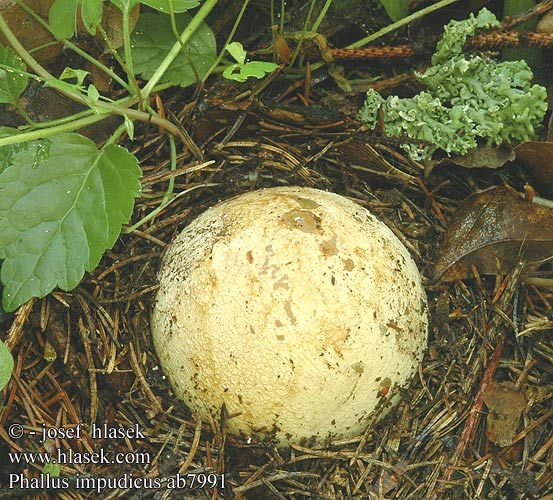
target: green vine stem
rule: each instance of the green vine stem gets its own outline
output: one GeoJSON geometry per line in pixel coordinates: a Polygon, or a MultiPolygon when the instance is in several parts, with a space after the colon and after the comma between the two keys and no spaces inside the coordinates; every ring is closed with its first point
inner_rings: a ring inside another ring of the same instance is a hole
{"type": "Polygon", "coordinates": [[[226,46],[231,43],[231,42],[248,5],[250,0],[244,0],[243,4],[240,11],[228,36],[227,39],[218,56],[212,65],[206,73],[202,80],[204,84],[207,79],[216,69],[220,63],[223,59],[225,54],[226,46]]]}
{"type": "Polygon", "coordinates": [[[289,66],[292,68],[300,52],[301,47],[305,39],[306,34],[312,15],[315,4],[315,0],[311,0],[310,6],[304,22],[303,28],[301,32],[300,37],[290,60],[289,66]]]}
{"type": "MultiPolygon", "coordinates": [[[[168,206],[178,199],[200,188],[215,187],[219,185],[218,183],[206,183],[204,184],[199,184],[185,190],[181,191],[175,195],[163,202],[156,208],[150,212],[144,217],[139,221],[131,226],[127,227],[123,227],[121,232],[124,234],[128,234],[132,232],[145,223],[153,218],[168,206]]],[[[212,160],[198,166],[207,166],[216,162],[212,160]]]]}
{"type": "Polygon", "coordinates": [[[359,48],[405,25],[434,11],[456,2],[460,0],[441,0],[410,15],[396,22],[391,24],[376,32],[347,46],[348,49],[359,48]]]}
{"type": "Polygon", "coordinates": [[[134,75],[134,67],[132,55],[130,20],[130,1],[124,1],[119,3],[121,3],[123,8],[122,13],[122,21],[124,48],[125,60],[125,64],[124,68],[130,85],[134,90],[135,94],[140,97],[140,103],[142,108],[142,99],[139,86],[134,75]]]}
{"type": "MultiPolygon", "coordinates": [[[[98,60],[78,47],[69,40],[64,39],[60,41],[65,46],[70,49],[105,73],[105,74],[118,83],[131,94],[130,86],[113,71],[98,60]]],[[[17,5],[26,11],[30,16],[53,36],[55,36],[49,24],[30,7],[23,2],[18,0],[17,5]]],[[[57,41],[51,43],[54,44],[60,43],[57,41]]],[[[38,47],[32,50],[40,49],[38,47]]]]}
{"type": "Polygon", "coordinates": [[[0,147],[18,143],[26,142],[41,139],[61,133],[70,132],[95,123],[108,117],[110,114],[96,114],[83,118],[82,118],[66,123],[42,129],[37,129],[30,131],[11,135],[7,137],[0,138],[0,147]]]}
{"type": "Polygon", "coordinates": [[[333,0],[326,0],[326,1],[311,29],[312,32],[317,32],[318,29],[329,9],[332,4],[333,0]]]}
{"type": "MultiPolygon", "coordinates": [[[[105,112],[122,116],[126,116],[130,119],[152,123],[179,137],[184,144],[188,145],[188,140],[179,127],[168,120],[139,110],[128,108],[139,101],[139,97],[135,95],[132,99],[128,98],[112,103],[98,101],[95,106],[101,114],[96,115],[55,127],[56,133],[76,129],[75,124],[80,128],[83,123],[90,124],[99,121],[108,116],[105,112]]],[[[21,44],[0,13],[0,30],[22,60],[40,77],[46,81],[55,79],[21,44]]],[[[6,138],[0,139],[0,146],[36,139],[53,134],[44,129],[16,135],[12,138],[6,138]]],[[[86,106],[90,104],[88,98],[78,92],[58,88],[57,90],[67,97],[86,106]]]]}
{"type": "Polygon", "coordinates": [[[218,2],[218,0],[206,0],[202,6],[183,31],[179,39],[172,47],[158,68],[144,87],[141,93],[143,100],[147,101],[148,97],[174,60],[191,37],[196,31],[207,16],[211,12],[218,2]]]}

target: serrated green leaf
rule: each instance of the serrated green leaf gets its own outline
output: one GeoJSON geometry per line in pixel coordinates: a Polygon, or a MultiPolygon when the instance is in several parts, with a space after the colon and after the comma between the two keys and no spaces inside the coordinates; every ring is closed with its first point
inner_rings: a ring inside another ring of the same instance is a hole
{"type": "Polygon", "coordinates": [[[90,35],[95,35],[97,29],[100,24],[102,19],[103,7],[103,0],[82,0],[81,7],[81,15],[83,23],[90,35]]]}
{"type": "Polygon", "coordinates": [[[7,385],[11,377],[13,370],[14,363],[13,358],[11,354],[3,343],[0,340],[0,391],[7,385]]]}
{"type": "Polygon", "coordinates": [[[380,0],[381,5],[382,4],[391,20],[395,22],[402,19],[408,15],[408,0],[380,0]]]}
{"type": "Polygon", "coordinates": [[[196,0],[141,0],[140,4],[141,3],[160,11],[166,13],[170,13],[169,1],[172,3],[173,11],[175,13],[181,13],[198,6],[200,2],[196,0]]]}
{"type": "Polygon", "coordinates": [[[94,142],[78,134],[63,134],[32,143],[32,147],[14,154],[13,163],[0,174],[0,246],[5,254],[0,276],[3,284],[3,303],[5,311],[12,311],[32,297],[43,297],[58,286],[64,290],[70,290],[77,286],[86,271],[93,271],[105,250],[112,247],[120,232],[122,224],[129,220],[134,206],[134,199],[140,192],[140,169],[134,156],[121,147],[111,144],[98,151],[94,142]]]}
{"type": "MultiPolygon", "coordinates": [[[[169,16],[150,13],[141,14],[131,39],[132,51],[135,72],[148,80],[157,69],[167,53],[176,42],[175,36],[172,31],[169,16]]],[[[169,83],[185,87],[197,82],[197,78],[202,78],[216,59],[216,43],[214,35],[210,28],[203,22],[186,45],[187,55],[181,53],[177,56],[164,75],[160,83],[169,83]],[[189,62],[193,63],[193,69],[189,62]]],[[[188,24],[191,18],[186,14],[179,14],[174,17],[180,34],[188,24]]]]}
{"type": "Polygon", "coordinates": [[[76,21],[78,0],[55,0],[51,6],[49,12],[49,23],[53,33],[57,39],[67,39],[72,37],[76,32],[77,26],[76,21]]]}
{"type": "Polygon", "coordinates": [[[0,103],[16,104],[17,100],[28,84],[28,77],[20,72],[26,71],[26,65],[15,53],[11,48],[0,45],[0,64],[2,65],[0,77],[0,103]]]}

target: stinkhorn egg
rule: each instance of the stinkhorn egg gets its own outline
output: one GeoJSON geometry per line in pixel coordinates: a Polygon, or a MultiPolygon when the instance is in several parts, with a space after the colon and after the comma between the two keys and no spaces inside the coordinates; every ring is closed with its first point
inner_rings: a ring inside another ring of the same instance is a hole
{"type": "Polygon", "coordinates": [[[229,433],[269,440],[281,447],[294,443],[323,445],[330,440],[351,438],[363,432],[381,398],[392,396],[389,407],[397,402],[399,392],[390,389],[406,386],[416,371],[425,350],[427,338],[427,302],[417,267],[402,243],[385,224],[361,206],[341,196],[311,188],[282,187],[249,192],[208,209],[185,228],[167,250],[160,272],[160,285],[152,312],[152,337],[162,367],[177,394],[191,410],[205,417],[219,414],[224,403],[229,433]]]}

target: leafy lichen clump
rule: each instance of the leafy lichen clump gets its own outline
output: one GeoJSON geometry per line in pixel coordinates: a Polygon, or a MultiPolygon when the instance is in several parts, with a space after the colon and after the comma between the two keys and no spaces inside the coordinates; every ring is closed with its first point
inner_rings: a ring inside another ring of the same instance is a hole
{"type": "Polygon", "coordinates": [[[477,55],[467,56],[462,53],[466,38],[474,33],[476,29],[496,26],[498,22],[494,15],[486,9],[482,9],[478,15],[463,21],[453,21],[448,24],[432,58],[432,66],[422,73],[416,73],[417,80],[428,88],[411,98],[402,98],[391,96],[385,99],[372,89],[367,92],[367,97],[358,118],[372,128],[376,127],[379,109],[383,110],[383,122],[386,133],[394,137],[406,137],[428,142],[424,145],[407,142],[401,145],[411,158],[419,160],[431,157],[434,151],[439,148],[449,154],[465,154],[478,146],[479,140],[489,145],[499,145],[504,141],[518,143],[535,139],[536,129],[543,120],[547,108],[545,87],[531,84],[533,74],[525,61],[511,61],[499,62],[487,57],[477,55]]]}

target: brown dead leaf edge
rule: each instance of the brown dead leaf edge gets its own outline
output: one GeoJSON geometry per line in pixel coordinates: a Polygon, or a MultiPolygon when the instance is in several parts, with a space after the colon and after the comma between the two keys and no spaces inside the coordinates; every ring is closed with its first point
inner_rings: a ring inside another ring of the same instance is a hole
{"type": "Polygon", "coordinates": [[[537,267],[553,256],[553,209],[523,200],[517,193],[503,187],[495,187],[485,191],[473,194],[461,204],[454,214],[450,222],[435,270],[435,278],[450,281],[472,277],[475,267],[480,274],[506,274],[519,262],[524,262],[527,271],[537,267]]]}

